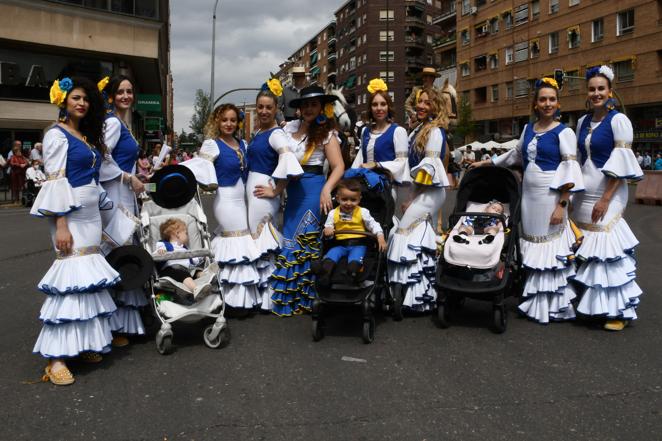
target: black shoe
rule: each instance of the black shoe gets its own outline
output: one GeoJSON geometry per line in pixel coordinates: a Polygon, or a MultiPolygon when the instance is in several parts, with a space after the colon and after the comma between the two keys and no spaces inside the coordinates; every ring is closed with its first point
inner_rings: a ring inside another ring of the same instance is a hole
{"type": "Polygon", "coordinates": [[[479,240],[479,244],[489,244],[493,242],[495,238],[495,236],[490,234],[487,234],[480,242],[479,240]]]}
{"type": "Polygon", "coordinates": [[[359,262],[354,261],[349,263],[347,268],[349,274],[352,279],[355,283],[360,276],[361,263],[359,262]]]}
{"type": "Polygon", "coordinates": [[[463,233],[459,234],[457,234],[453,236],[453,240],[458,243],[460,243],[469,244],[470,242],[465,238],[463,233]]]}

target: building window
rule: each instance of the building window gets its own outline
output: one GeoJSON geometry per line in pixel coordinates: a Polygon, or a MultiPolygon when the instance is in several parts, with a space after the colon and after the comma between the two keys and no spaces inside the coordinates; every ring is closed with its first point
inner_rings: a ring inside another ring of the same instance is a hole
{"type": "Polygon", "coordinates": [[[364,45],[365,43],[366,45],[367,38],[367,34],[364,34],[362,40],[364,45]]]}
{"type": "Polygon", "coordinates": [[[462,15],[465,15],[470,13],[471,11],[471,1],[469,0],[462,0],[462,15]]]}
{"type": "Polygon", "coordinates": [[[487,100],[487,87],[480,87],[474,90],[475,102],[477,104],[481,104],[486,102],[487,100]]]}
{"type": "Polygon", "coordinates": [[[484,36],[488,35],[488,25],[486,21],[475,26],[476,36],[476,38],[484,37],[484,36]]]}
{"type": "Polygon", "coordinates": [[[539,39],[535,39],[531,41],[530,46],[530,54],[531,58],[537,58],[540,54],[540,46],[539,39]]]}
{"type": "Polygon", "coordinates": [[[569,0],[569,6],[575,6],[580,4],[580,0],[569,0]]]}
{"type": "Polygon", "coordinates": [[[506,99],[508,100],[512,100],[513,98],[513,82],[506,82],[506,99]]]}
{"type": "Polygon", "coordinates": [[[393,91],[389,91],[388,93],[391,98],[391,101],[394,102],[395,100],[395,96],[393,91]]]}
{"type": "Polygon", "coordinates": [[[466,76],[470,75],[470,67],[468,62],[467,62],[460,64],[461,70],[461,74],[462,76],[466,76]]]}
{"type": "Polygon", "coordinates": [[[565,85],[569,91],[576,91],[580,89],[579,70],[566,70],[566,76],[565,85]]]}
{"type": "Polygon", "coordinates": [[[538,19],[540,14],[540,1],[538,0],[533,0],[531,3],[531,19],[534,20],[538,19]]]}
{"type": "Polygon", "coordinates": [[[596,42],[602,40],[604,36],[604,22],[602,18],[599,19],[592,22],[592,42],[596,42]]]}
{"type": "Polygon", "coordinates": [[[482,71],[487,69],[487,57],[486,55],[483,55],[479,56],[474,59],[474,63],[475,71],[477,72],[482,71]]]}
{"type": "Polygon", "coordinates": [[[549,34],[549,54],[553,54],[558,52],[559,48],[559,34],[558,32],[554,32],[549,34]]]}
{"type": "Polygon", "coordinates": [[[470,33],[468,29],[465,29],[461,31],[461,39],[462,45],[468,45],[470,42],[470,33]]]}
{"type": "Polygon", "coordinates": [[[498,56],[495,52],[494,54],[490,54],[488,58],[488,62],[490,69],[497,69],[498,67],[498,56]]]}
{"type": "Polygon", "coordinates": [[[499,89],[498,85],[492,85],[491,88],[491,102],[497,102],[499,99],[499,89]]]}
{"type": "Polygon", "coordinates": [[[514,61],[517,62],[525,61],[527,60],[529,56],[528,51],[528,42],[521,42],[523,43],[518,43],[514,45],[514,61]]]}
{"type": "Polygon", "coordinates": [[[519,79],[514,81],[514,85],[515,95],[516,98],[527,97],[529,93],[529,89],[530,85],[528,80],[526,79],[519,79]]]}
{"type": "Polygon", "coordinates": [[[433,22],[433,17],[431,15],[427,15],[426,20],[427,24],[431,25],[433,22]]]}
{"type": "Polygon", "coordinates": [[[392,30],[388,30],[390,31],[380,31],[380,41],[394,41],[394,31],[392,30]]]}
{"type": "Polygon", "coordinates": [[[625,82],[634,80],[634,72],[633,63],[631,59],[617,62],[613,64],[614,68],[615,78],[617,82],[625,82]]]}
{"type": "Polygon", "coordinates": [[[489,31],[491,34],[495,34],[498,33],[499,29],[499,26],[498,17],[495,17],[489,20],[489,31]]]}
{"type": "Polygon", "coordinates": [[[626,11],[620,12],[617,15],[617,35],[620,36],[634,31],[635,16],[634,15],[634,8],[626,11]]]}
{"type": "Polygon", "coordinates": [[[380,71],[380,77],[383,81],[388,82],[394,82],[394,71],[387,71],[389,72],[384,71],[380,71]],[[387,77],[388,75],[388,79],[387,77]]]}
{"type": "Polygon", "coordinates": [[[507,65],[513,63],[513,49],[512,47],[508,47],[506,48],[505,49],[505,64],[507,65]]]}
{"type": "Polygon", "coordinates": [[[380,51],[380,59],[379,57],[380,62],[384,62],[388,61],[390,62],[394,61],[394,51],[380,51]]]}
{"type": "Polygon", "coordinates": [[[528,4],[524,4],[515,8],[514,13],[514,22],[515,26],[517,26],[525,23],[528,22],[529,13],[528,8],[528,4]]]}
{"type": "Polygon", "coordinates": [[[559,10],[559,1],[561,0],[550,0],[549,3],[549,14],[554,14],[558,12],[559,10]]]}
{"type": "Polygon", "coordinates": [[[390,21],[394,20],[394,10],[380,10],[379,13],[379,17],[380,21],[390,21]]]}
{"type": "Polygon", "coordinates": [[[504,27],[505,29],[509,29],[512,27],[513,23],[513,19],[512,12],[510,11],[506,11],[502,13],[502,15],[504,22],[504,27]]]}
{"type": "Polygon", "coordinates": [[[367,53],[365,54],[363,54],[363,64],[366,64],[367,62],[367,53]]]}
{"type": "Polygon", "coordinates": [[[580,38],[580,31],[579,26],[575,26],[567,30],[568,46],[570,49],[579,47],[581,39],[580,38]]]}

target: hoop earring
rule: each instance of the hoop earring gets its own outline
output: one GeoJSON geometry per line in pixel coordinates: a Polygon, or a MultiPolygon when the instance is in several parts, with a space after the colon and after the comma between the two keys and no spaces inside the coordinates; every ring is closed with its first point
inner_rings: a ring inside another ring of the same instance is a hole
{"type": "Polygon", "coordinates": [[[68,121],[69,117],[69,115],[66,109],[67,108],[60,108],[58,118],[59,121],[65,123],[68,121]]]}

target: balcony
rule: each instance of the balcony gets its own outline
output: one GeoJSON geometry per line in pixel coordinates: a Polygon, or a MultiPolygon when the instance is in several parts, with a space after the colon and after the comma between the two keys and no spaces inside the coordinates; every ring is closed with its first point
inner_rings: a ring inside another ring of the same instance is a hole
{"type": "Polygon", "coordinates": [[[455,47],[457,38],[456,32],[452,34],[445,37],[435,38],[433,41],[433,49],[437,50],[448,47],[455,47]]]}
{"type": "Polygon", "coordinates": [[[337,54],[334,52],[332,52],[328,54],[327,59],[328,63],[332,63],[336,61],[337,59],[337,54]]]}
{"type": "Polygon", "coordinates": [[[415,66],[422,67],[426,65],[424,58],[419,56],[420,57],[406,57],[405,60],[409,68],[410,67],[415,66]]]}
{"type": "Polygon", "coordinates": [[[426,0],[405,0],[405,4],[407,5],[414,4],[422,5],[424,8],[426,4],[426,0]]]}
{"type": "Polygon", "coordinates": [[[426,21],[420,16],[411,15],[407,15],[406,18],[406,23],[409,25],[420,27],[425,27],[426,25],[426,21]]]}
{"type": "Polygon", "coordinates": [[[405,43],[407,43],[407,45],[412,46],[423,48],[425,47],[425,41],[423,37],[413,36],[410,35],[405,37],[405,43]]]}
{"type": "Polygon", "coordinates": [[[334,34],[333,36],[329,36],[327,43],[330,46],[336,43],[337,41],[336,37],[334,34]]]}
{"type": "Polygon", "coordinates": [[[452,19],[454,20],[456,16],[456,13],[455,2],[451,3],[451,7],[441,12],[441,14],[433,18],[433,24],[438,25],[452,19]]]}

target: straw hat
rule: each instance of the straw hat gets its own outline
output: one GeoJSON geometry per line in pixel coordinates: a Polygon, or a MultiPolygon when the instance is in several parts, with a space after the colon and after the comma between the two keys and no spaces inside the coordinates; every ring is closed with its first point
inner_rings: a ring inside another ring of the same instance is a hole
{"type": "Polygon", "coordinates": [[[437,78],[441,76],[436,70],[434,67],[425,67],[422,69],[421,76],[425,76],[429,75],[433,76],[437,78]]]}

